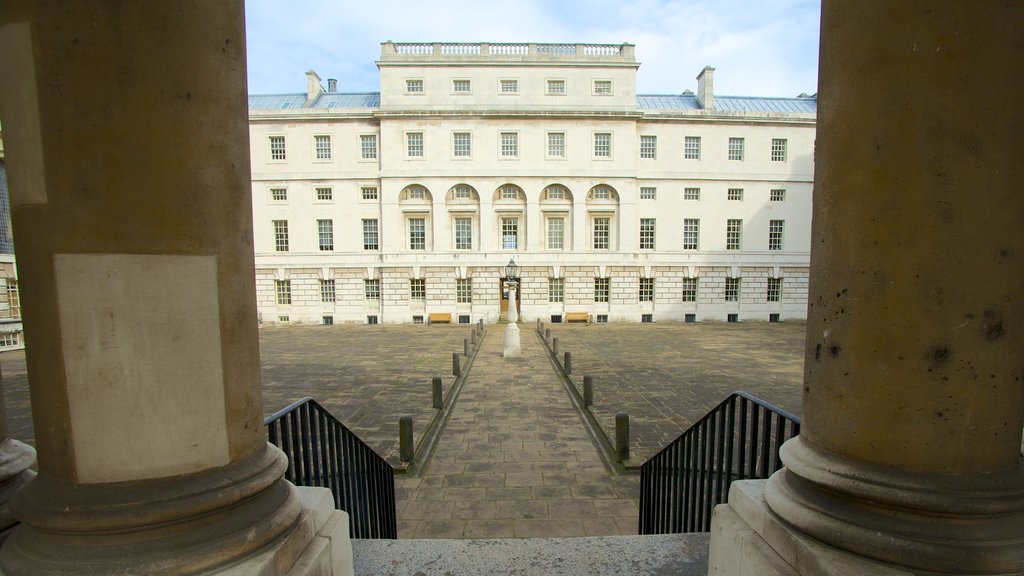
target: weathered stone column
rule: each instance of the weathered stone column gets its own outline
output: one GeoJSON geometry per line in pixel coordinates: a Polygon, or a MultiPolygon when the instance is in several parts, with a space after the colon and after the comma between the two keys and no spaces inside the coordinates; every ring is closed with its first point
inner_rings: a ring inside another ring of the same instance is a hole
{"type": "Polygon", "coordinates": [[[251,220],[243,1],[239,0],[128,3],[98,0],[72,2],[9,0],[0,5],[0,115],[4,119],[13,216],[28,344],[27,356],[40,474],[18,493],[10,507],[23,524],[14,530],[0,554],[0,570],[5,574],[194,574],[234,566],[238,573],[277,574],[293,565],[315,536],[294,487],[282,479],[285,455],[266,443],[263,428],[251,220]]]}
{"type": "Polygon", "coordinates": [[[785,467],[765,487],[767,509],[752,514],[759,504],[749,485],[736,486],[712,537],[712,574],[732,574],[724,547],[731,508],[798,574],[906,574],[908,569],[953,574],[1024,574],[1024,477],[1019,450],[1024,412],[1024,270],[1023,193],[1024,70],[1019,62],[1024,49],[1024,5],[1017,3],[864,2],[829,0],[823,2],[815,194],[802,434],[782,447],[785,467]]]}

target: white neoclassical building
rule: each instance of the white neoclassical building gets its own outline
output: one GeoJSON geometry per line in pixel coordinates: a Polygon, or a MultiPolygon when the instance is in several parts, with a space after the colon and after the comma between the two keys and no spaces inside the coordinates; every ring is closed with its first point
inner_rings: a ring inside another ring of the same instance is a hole
{"type": "Polygon", "coordinates": [[[496,321],[508,306],[503,270],[512,258],[519,266],[521,316],[556,321],[586,313],[592,321],[767,321],[806,317],[816,103],[815,97],[775,98],[714,95],[712,67],[700,71],[695,88],[673,95],[637,95],[634,45],[574,44],[383,43],[380,49],[380,93],[343,93],[331,79],[325,91],[316,72],[308,71],[306,93],[249,96],[258,308],[263,322],[320,323],[411,323],[449,316],[453,322],[496,321]]]}

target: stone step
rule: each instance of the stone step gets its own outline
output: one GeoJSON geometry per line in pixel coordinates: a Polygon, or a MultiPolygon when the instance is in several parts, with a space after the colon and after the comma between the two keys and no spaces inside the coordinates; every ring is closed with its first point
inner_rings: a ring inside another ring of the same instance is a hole
{"type": "Polygon", "coordinates": [[[355,575],[364,576],[421,575],[425,576],[466,575],[507,576],[556,574],[561,576],[608,575],[630,576],[649,575],[706,576],[709,533],[685,534],[564,538],[478,539],[352,540],[355,575]]]}

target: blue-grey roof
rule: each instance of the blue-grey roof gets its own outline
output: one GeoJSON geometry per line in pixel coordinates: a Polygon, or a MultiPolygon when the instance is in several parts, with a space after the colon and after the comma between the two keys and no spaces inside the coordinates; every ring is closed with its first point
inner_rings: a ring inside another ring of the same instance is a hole
{"type": "MultiPolygon", "coordinates": [[[[804,98],[758,97],[720,96],[715,95],[713,110],[736,112],[786,113],[805,114],[816,114],[816,99],[812,97],[804,98]]],[[[680,95],[637,95],[638,108],[642,110],[697,110],[701,109],[694,94],[682,94],[680,95]]]]}
{"type": "MultiPolygon", "coordinates": [[[[322,93],[313,104],[312,108],[342,108],[351,109],[380,108],[380,93],[322,93]]],[[[249,108],[262,110],[275,109],[288,109],[303,108],[307,99],[305,93],[295,93],[291,94],[261,95],[249,95],[249,108]]]]}
{"type": "Polygon", "coordinates": [[[306,94],[278,94],[274,95],[249,95],[249,109],[286,109],[299,108],[303,106],[306,100],[306,94]]]}

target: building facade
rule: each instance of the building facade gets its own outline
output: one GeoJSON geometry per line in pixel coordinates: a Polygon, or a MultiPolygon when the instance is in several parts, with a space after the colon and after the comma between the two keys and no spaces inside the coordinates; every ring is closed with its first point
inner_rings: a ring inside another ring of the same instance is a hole
{"type": "Polygon", "coordinates": [[[19,288],[11,222],[10,206],[2,128],[0,124],[0,351],[21,349],[25,346],[21,315],[20,292],[19,288]]]}
{"type": "Polygon", "coordinates": [[[445,315],[458,322],[499,320],[508,305],[504,266],[513,258],[520,268],[518,309],[526,320],[559,321],[572,313],[587,313],[592,321],[730,321],[804,319],[806,312],[816,101],[813,97],[763,98],[714,95],[712,67],[701,70],[695,90],[675,95],[637,95],[637,64],[632,44],[408,44],[382,43],[379,93],[342,93],[332,79],[325,90],[315,72],[308,72],[306,93],[249,96],[254,229],[258,306],[262,322],[321,323],[411,323],[445,315]]]}

